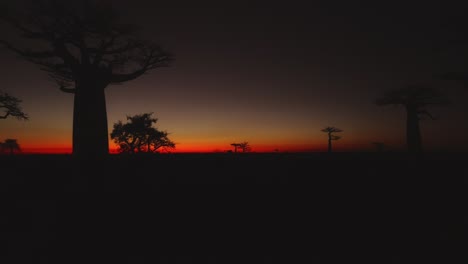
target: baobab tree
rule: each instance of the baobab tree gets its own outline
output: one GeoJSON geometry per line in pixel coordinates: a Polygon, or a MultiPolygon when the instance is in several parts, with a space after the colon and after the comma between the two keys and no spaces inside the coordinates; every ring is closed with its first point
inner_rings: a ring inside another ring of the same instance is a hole
{"type": "Polygon", "coordinates": [[[420,85],[413,85],[399,89],[386,92],[382,97],[377,99],[375,103],[380,106],[385,105],[399,105],[403,106],[406,112],[406,140],[407,148],[409,152],[417,153],[422,152],[422,142],[419,122],[423,117],[427,117],[433,120],[436,119],[425,109],[430,106],[434,106],[447,105],[449,102],[445,96],[434,88],[420,85]]]}
{"type": "Polygon", "coordinates": [[[28,120],[28,115],[23,112],[20,103],[23,101],[7,93],[0,91],[0,110],[4,113],[0,114],[0,119],[5,119],[9,117],[10,116],[14,117],[20,120],[28,120]]]}
{"type": "Polygon", "coordinates": [[[234,147],[234,152],[237,153],[239,148],[240,150],[241,148],[242,152],[248,152],[252,149],[251,148],[250,144],[246,141],[238,143],[233,143],[230,145],[234,147]]]}
{"type": "Polygon", "coordinates": [[[243,152],[247,152],[251,151],[251,147],[249,143],[245,141],[240,143],[239,142],[239,146],[242,151],[243,152]]]}
{"type": "Polygon", "coordinates": [[[330,127],[330,126],[320,130],[323,132],[327,133],[328,135],[328,152],[332,152],[332,141],[334,140],[338,140],[342,137],[332,134],[335,133],[343,132],[344,131],[340,129],[335,127],[330,127]]]}
{"type": "Polygon", "coordinates": [[[0,148],[1,152],[7,152],[11,155],[12,155],[16,152],[20,152],[21,150],[21,149],[17,141],[17,139],[5,139],[5,141],[4,142],[0,142],[0,148]]]}
{"type": "Polygon", "coordinates": [[[231,143],[230,145],[234,147],[234,152],[237,153],[237,149],[240,147],[240,143],[231,143]]]}
{"type": "Polygon", "coordinates": [[[174,57],[156,44],[138,37],[134,26],[121,23],[112,5],[107,5],[102,1],[77,1],[33,0],[26,16],[18,20],[16,16],[2,16],[2,18],[26,39],[25,45],[0,38],[0,44],[27,60],[37,65],[51,77],[63,92],[73,94],[74,98],[73,113],[73,154],[77,157],[99,157],[107,155],[109,150],[109,140],[105,94],[105,88],[114,84],[119,84],[136,79],[151,70],[161,67],[169,66],[174,57]]]}

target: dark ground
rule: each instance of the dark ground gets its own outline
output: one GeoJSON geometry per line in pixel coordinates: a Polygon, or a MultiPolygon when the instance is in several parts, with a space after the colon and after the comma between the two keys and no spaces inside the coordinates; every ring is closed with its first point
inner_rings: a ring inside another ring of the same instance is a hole
{"type": "Polygon", "coordinates": [[[68,155],[36,155],[0,156],[0,190],[4,196],[4,203],[0,217],[2,246],[9,254],[0,254],[0,263],[254,263],[467,263],[465,232],[466,226],[466,193],[468,170],[468,155],[463,153],[436,153],[414,156],[398,153],[374,153],[244,154],[224,154],[173,154],[137,157],[113,156],[101,162],[74,162],[68,155]]]}

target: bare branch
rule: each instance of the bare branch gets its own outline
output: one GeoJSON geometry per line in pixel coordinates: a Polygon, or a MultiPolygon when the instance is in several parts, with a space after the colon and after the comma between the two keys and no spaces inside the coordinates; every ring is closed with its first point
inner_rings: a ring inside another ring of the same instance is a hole
{"type": "Polygon", "coordinates": [[[112,74],[111,83],[119,83],[128,81],[133,80],[139,77],[149,71],[149,70],[161,67],[167,67],[173,59],[172,54],[164,51],[158,47],[150,47],[148,48],[142,47],[140,51],[142,53],[140,58],[136,57],[130,58],[137,62],[138,62],[142,65],[137,69],[130,73],[124,74],[112,74]]]}
{"type": "Polygon", "coordinates": [[[29,117],[22,110],[20,104],[22,101],[19,99],[6,93],[0,92],[0,107],[4,112],[4,114],[0,116],[0,119],[5,119],[10,116],[12,116],[16,118],[22,120],[20,119],[28,120],[29,117]]]}
{"type": "Polygon", "coordinates": [[[418,115],[423,115],[428,117],[432,120],[436,120],[436,118],[426,110],[420,110],[419,112],[418,110],[418,115]]]}
{"type": "Polygon", "coordinates": [[[10,50],[24,57],[35,59],[47,58],[51,58],[58,57],[54,52],[49,50],[47,51],[38,51],[22,50],[18,48],[15,47],[8,42],[0,39],[0,44],[1,44],[10,50]]]}
{"type": "Polygon", "coordinates": [[[74,88],[69,88],[65,85],[67,84],[61,83],[60,84],[58,80],[57,82],[59,83],[59,89],[63,92],[68,93],[72,93],[73,95],[76,91],[76,89],[74,88]]]}

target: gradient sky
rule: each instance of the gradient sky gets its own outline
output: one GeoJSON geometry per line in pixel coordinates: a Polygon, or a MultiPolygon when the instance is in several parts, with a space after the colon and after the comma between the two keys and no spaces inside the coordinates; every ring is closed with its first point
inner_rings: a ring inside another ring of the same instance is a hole
{"type": "MultiPolygon", "coordinates": [[[[447,29],[446,24],[465,14],[467,10],[446,1],[416,4],[393,1],[350,1],[346,4],[330,1],[315,1],[311,4],[295,4],[293,0],[281,3],[227,1],[185,3],[176,1],[167,2],[136,0],[129,1],[119,0],[111,3],[124,11],[122,19],[141,26],[141,34],[152,39],[174,53],[176,58],[171,67],[154,70],[134,81],[108,87],[106,91],[109,133],[117,120],[125,121],[126,116],[150,112],[158,119],[157,127],[170,133],[170,137],[176,144],[176,151],[224,151],[230,149],[233,142],[248,141],[254,151],[324,150],[328,136],[319,130],[327,126],[335,126],[344,130],[341,140],[333,142],[336,150],[361,150],[372,149],[371,141],[384,142],[389,148],[400,149],[405,145],[405,113],[402,107],[378,107],[373,101],[386,90],[401,88],[410,84],[421,83],[432,85],[444,91],[453,102],[451,106],[431,109],[438,120],[423,120],[421,126],[424,146],[428,149],[466,150],[468,145],[467,133],[468,89],[458,82],[436,80],[433,75],[450,70],[462,69],[468,60],[462,48],[450,43],[460,33],[454,28],[447,29]]],[[[60,91],[36,65],[23,61],[8,51],[0,50],[0,66],[2,73],[1,89],[23,100],[22,107],[30,116],[30,121],[19,121],[14,119],[0,120],[0,140],[16,138],[25,151],[63,149],[71,148],[73,96],[60,91]]]]}

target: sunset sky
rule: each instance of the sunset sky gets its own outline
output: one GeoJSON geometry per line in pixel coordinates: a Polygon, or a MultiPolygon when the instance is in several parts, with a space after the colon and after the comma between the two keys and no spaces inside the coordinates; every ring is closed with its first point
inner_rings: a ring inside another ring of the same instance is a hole
{"type": "MultiPolygon", "coordinates": [[[[106,88],[109,133],[117,120],[125,121],[126,116],[150,112],[158,119],[157,127],[170,133],[169,138],[176,142],[176,152],[225,151],[230,149],[233,142],[249,141],[253,151],[323,151],[327,143],[327,135],[319,130],[327,126],[335,126],[342,129],[342,139],[334,142],[334,149],[340,151],[372,149],[371,141],[384,142],[390,149],[403,149],[405,140],[405,113],[402,107],[376,106],[373,101],[386,90],[401,88],[410,84],[423,83],[439,88],[447,94],[452,102],[449,107],[432,108],[432,112],[439,120],[422,120],[421,125],[424,148],[432,150],[466,150],[468,146],[468,89],[458,82],[437,80],[434,75],[452,70],[461,70],[466,66],[468,45],[458,46],[452,43],[460,34],[459,30],[448,25],[464,15],[467,10],[444,1],[428,1],[421,4],[393,1],[346,1],[312,1],[308,4],[285,0],[280,3],[247,1],[195,1],[191,3],[171,1],[118,0],[111,3],[123,11],[122,20],[141,26],[142,35],[155,41],[176,55],[172,66],[154,70],[134,81],[106,88]]],[[[31,118],[27,121],[12,119],[0,120],[0,141],[9,138],[17,138],[24,152],[70,152],[72,143],[72,124],[73,96],[60,91],[37,66],[19,58],[3,48],[0,52],[1,83],[0,89],[23,100],[22,108],[31,118]]]]}

